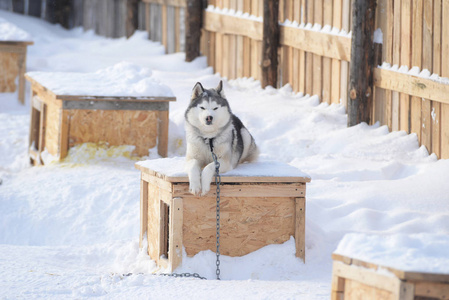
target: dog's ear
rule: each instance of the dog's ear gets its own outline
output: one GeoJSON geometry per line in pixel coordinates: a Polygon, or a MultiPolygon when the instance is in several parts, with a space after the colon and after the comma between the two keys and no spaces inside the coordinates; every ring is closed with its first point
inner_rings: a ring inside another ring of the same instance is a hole
{"type": "Polygon", "coordinates": [[[223,98],[226,98],[223,90],[223,84],[221,79],[216,89],[217,93],[223,98]]]}
{"type": "Polygon", "coordinates": [[[200,95],[204,93],[204,89],[201,83],[199,82],[197,82],[194,87],[192,91],[191,100],[193,100],[199,97],[200,95]]]}

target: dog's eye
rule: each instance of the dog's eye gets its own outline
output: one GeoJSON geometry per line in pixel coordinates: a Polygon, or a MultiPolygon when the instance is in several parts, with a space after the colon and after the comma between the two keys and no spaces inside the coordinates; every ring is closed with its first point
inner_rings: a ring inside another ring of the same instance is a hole
{"type": "Polygon", "coordinates": [[[212,110],[217,110],[219,108],[217,107],[216,107],[212,110]]]}
{"type": "Polygon", "coordinates": [[[200,109],[205,110],[205,108],[201,106],[200,109]]]}

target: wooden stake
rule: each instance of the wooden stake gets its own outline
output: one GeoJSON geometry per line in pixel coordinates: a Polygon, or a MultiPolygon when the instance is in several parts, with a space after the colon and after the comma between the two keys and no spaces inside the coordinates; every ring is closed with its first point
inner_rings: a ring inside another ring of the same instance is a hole
{"type": "Polygon", "coordinates": [[[263,52],[262,63],[262,87],[264,88],[269,85],[273,87],[277,87],[277,72],[278,62],[277,55],[278,51],[280,34],[278,19],[279,7],[279,0],[265,0],[263,8],[264,12],[262,52],[263,52]]]}
{"type": "Polygon", "coordinates": [[[185,43],[186,61],[189,62],[193,61],[196,57],[200,56],[200,43],[202,23],[202,11],[203,13],[202,1],[196,0],[187,0],[186,15],[186,32],[185,43]]]}
{"type": "Polygon", "coordinates": [[[374,58],[373,41],[376,1],[374,0],[365,1],[361,0],[355,0],[353,7],[352,46],[351,55],[350,84],[348,102],[348,126],[353,126],[362,122],[370,123],[373,95],[372,91],[373,87],[372,82],[373,64],[374,58]]]}

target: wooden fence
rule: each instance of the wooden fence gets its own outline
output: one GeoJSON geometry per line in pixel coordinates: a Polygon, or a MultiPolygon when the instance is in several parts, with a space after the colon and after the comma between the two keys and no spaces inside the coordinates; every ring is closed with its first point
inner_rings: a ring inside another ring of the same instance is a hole
{"type": "Polygon", "coordinates": [[[392,65],[418,67],[419,71],[426,69],[431,73],[435,73],[432,79],[417,76],[415,72],[404,73],[395,71],[390,68],[376,68],[374,72],[374,84],[377,90],[374,111],[374,120],[379,120],[382,124],[386,124],[393,130],[403,130],[416,133],[421,144],[425,145],[427,149],[442,158],[449,158],[449,83],[439,77],[449,77],[449,0],[401,0],[388,1],[378,1],[378,10],[386,13],[378,14],[377,23],[383,33],[383,47],[382,60],[392,65]]]}
{"type": "MultiPolygon", "coordinates": [[[[449,82],[441,77],[449,77],[449,0],[378,0],[375,21],[382,34],[375,36],[382,44],[374,48],[381,49],[373,66],[373,86],[366,92],[374,95],[370,113],[370,124],[378,121],[393,130],[403,130],[416,133],[421,144],[441,158],[449,158],[449,82]],[[424,69],[436,74],[430,77],[418,74],[424,69]],[[415,66],[410,72],[404,70],[415,66]]],[[[279,21],[280,27],[278,59],[278,79],[276,88],[289,83],[295,91],[319,96],[322,102],[341,103],[348,107],[352,37],[352,0],[279,0],[279,21]]],[[[263,0],[197,0],[209,5],[203,12],[201,51],[208,59],[208,64],[223,76],[229,79],[241,77],[251,77],[262,80],[263,0]]],[[[186,7],[187,0],[141,0],[138,4],[138,23],[135,27],[148,31],[150,39],[161,42],[166,48],[168,53],[185,51],[187,14],[186,7]]],[[[94,28],[97,33],[107,36],[123,36],[127,25],[124,15],[129,13],[129,5],[138,0],[63,0],[79,7],[82,2],[83,13],[76,12],[75,26],[81,24],[87,29],[94,28]]],[[[0,0],[0,9],[21,9],[31,14],[31,2],[35,10],[42,3],[56,0],[0,0]]]]}
{"type": "Polygon", "coordinates": [[[185,16],[186,0],[143,0],[140,4],[140,9],[141,15],[139,19],[141,23],[139,27],[148,31],[150,40],[161,42],[166,48],[167,53],[182,52],[185,48],[185,16]]]}
{"type": "MultiPolygon", "coordinates": [[[[391,130],[403,130],[416,133],[421,144],[441,158],[449,158],[449,82],[440,77],[449,77],[449,19],[442,16],[449,16],[449,0],[377,0],[376,28],[381,29],[383,39],[379,56],[379,64],[386,62],[401,69],[400,73],[393,68],[373,66],[375,97],[371,113],[371,123],[378,121],[382,124],[388,125],[391,130]],[[404,73],[404,66],[415,66],[419,69],[418,73],[424,69],[436,74],[430,78],[416,75],[416,68],[409,72],[404,73]]],[[[347,105],[348,93],[349,71],[352,37],[348,33],[352,27],[351,0],[281,0],[279,14],[280,29],[279,72],[278,88],[288,82],[296,92],[318,95],[323,102],[347,105]]],[[[202,51],[208,58],[208,63],[223,76],[230,78],[251,77],[261,80],[261,72],[262,8],[263,0],[211,0],[211,6],[204,12],[202,51]]]]}

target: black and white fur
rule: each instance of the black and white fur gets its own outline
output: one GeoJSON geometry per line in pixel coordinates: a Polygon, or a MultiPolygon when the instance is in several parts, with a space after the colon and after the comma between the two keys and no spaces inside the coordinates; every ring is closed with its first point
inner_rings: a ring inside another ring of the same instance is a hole
{"type": "Polygon", "coordinates": [[[200,82],[194,86],[191,97],[191,101],[185,113],[185,124],[187,145],[186,156],[186,171],[188,174],[190,184],[189,189],[192,194],[197,195],[205,195],[210,189],[211,182],[215,173],[215,166],[212,157],[210,147],[211,140],[213,146],[214,152],[217,156],[220,164],[220,174],[234,169],[240,163],[253,161],[257,159],[259,152],[254,140],[250,133],[242,123],[240,119],[232,113],[228,102],[224,94],[222,86],[222,81],[221,81],[216,89],[204,89],[200,82]]]}

